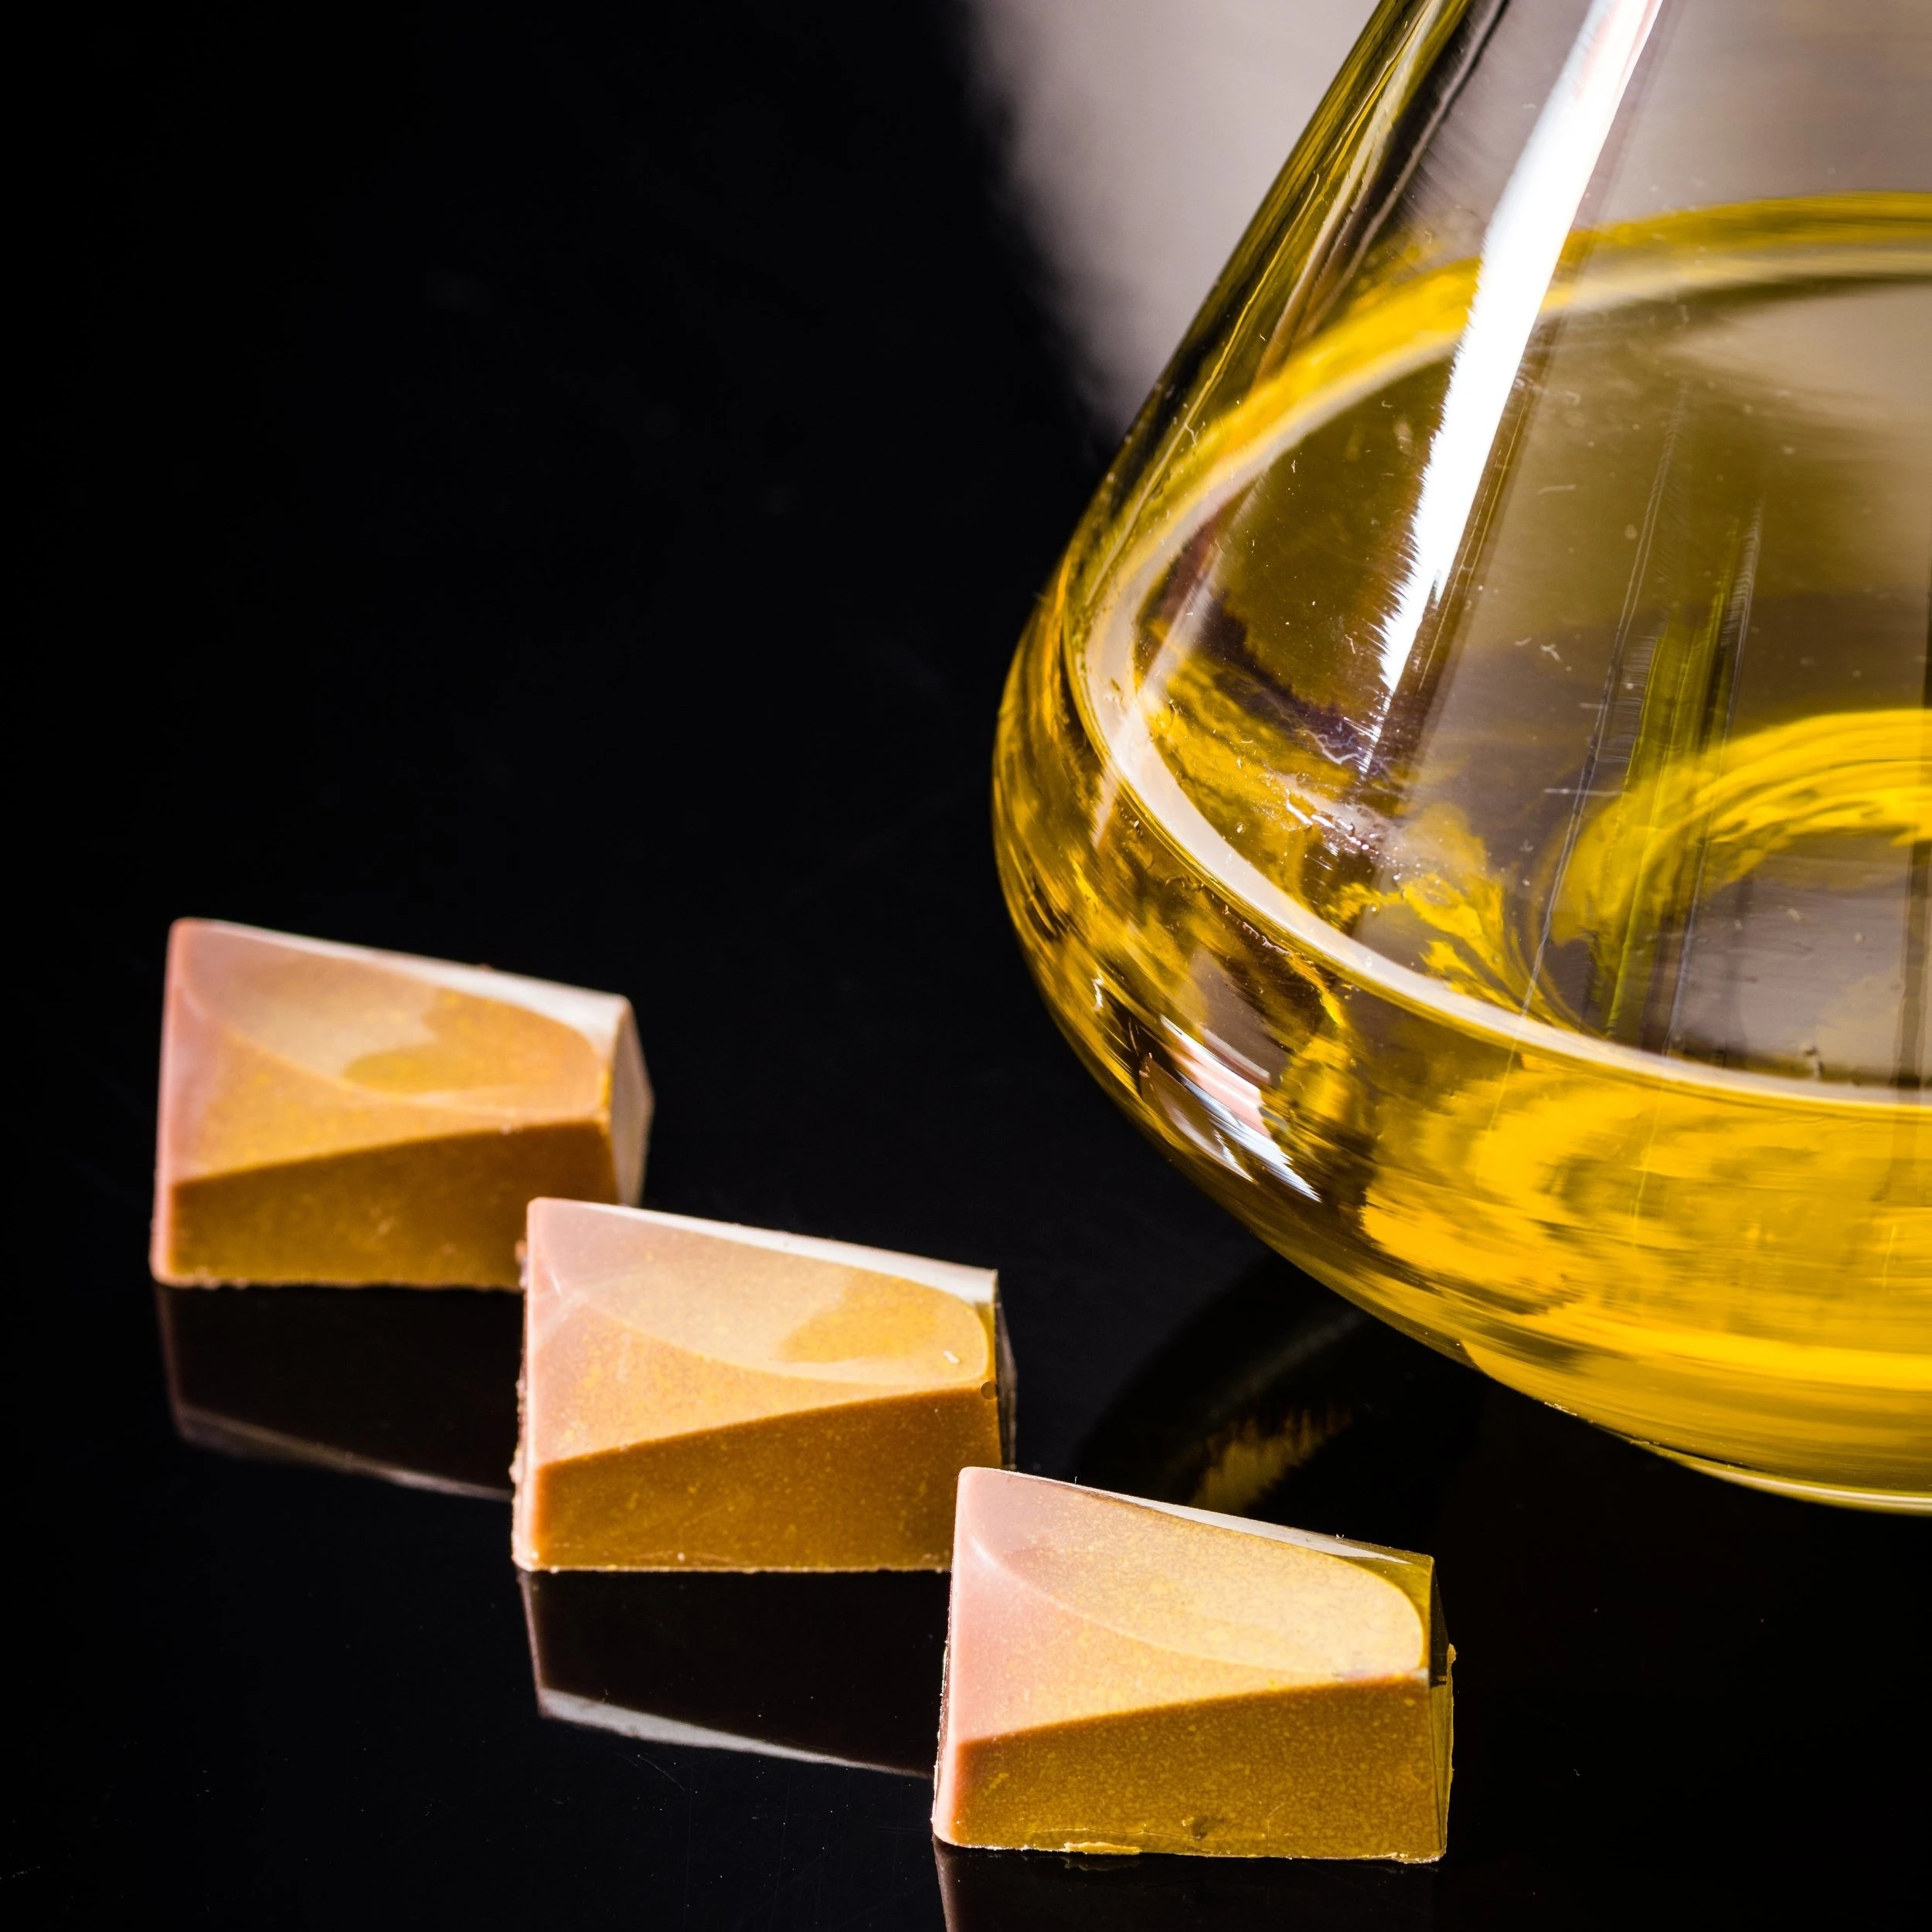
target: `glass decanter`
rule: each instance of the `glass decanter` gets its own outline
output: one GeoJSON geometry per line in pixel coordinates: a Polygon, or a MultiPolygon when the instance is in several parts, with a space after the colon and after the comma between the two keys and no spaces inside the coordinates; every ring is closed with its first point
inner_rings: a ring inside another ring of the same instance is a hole
{"type": "Polygon", "coordinates": [[[1919,0],[1389,0],[1378,12],[1107,474],[1021,644],[1001,716],[995,808],[1003,885],[1030,964],[1063,1029],[1107,1088],[1176,1160],[1267,1240],[1348,1297],[1505,1383],[1696,1466],[1766,1488],[1871,1507],[1932,1508],[1932,7],[1919,0]]]}

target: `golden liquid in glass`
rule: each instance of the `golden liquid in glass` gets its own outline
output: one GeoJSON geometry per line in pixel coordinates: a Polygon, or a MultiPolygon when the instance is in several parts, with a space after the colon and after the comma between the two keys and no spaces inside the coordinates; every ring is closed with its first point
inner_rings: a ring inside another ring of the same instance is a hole
{"type": "Polygon", "coordinates": [[[1515,1386],[1650,1444],[1768,1486],[1898,1508],[1932,1498],[1932,720],[1927,692],[1932,543],[1932,197],[1889,195],[1749,205],[1574,239],[1497,418],[1470,420],[1457,368],[1480,357],[1468,263],[1385,281],[1178,435],[1135,493],[1104,489],[1020,650],[1002,718],[995,807],[1003,879],[1029,961],[1065,1030],[1134,1115],[1264,1238],[1358,1301],[1515,1386]]]}

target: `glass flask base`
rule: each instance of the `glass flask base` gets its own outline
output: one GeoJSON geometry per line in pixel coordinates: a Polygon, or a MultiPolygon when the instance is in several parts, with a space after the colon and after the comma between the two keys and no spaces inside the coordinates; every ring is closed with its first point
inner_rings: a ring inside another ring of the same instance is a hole
{"type": "Polygon", "coordinates": [[[1689,1468],[1739,1485],[1799,1500],[1883,1513],[1932,1515],[1932,1493],[1829,1485],[1753,1470],[1649,1443],[1639,1445],[1689,1468]]]}
{"type": "MultiPolygon", "coordinates": [[[[1264,1239],[1332,1286],[1527,1394],[1713,1472],[1855,1507],[1932,1493],[1932,768],[1923,589],[1932,471],[1901,441],[1869,451],[1858,530],[1909,500],[1919,534],[1893,549],[1830,549],[1837,485],[1740,451],[1799,391],[1740,371],[1736,329],[1825,331],[1839,380],[1879,366],[1857,342],[1922,340],[1932,305],[1932,196],[1854,208],[1829,196],[1665,221],[1641,243],[1606,233],[1522,395],[1536,421],[1508,444],[1522,528],[1496,509],[1412,679],[1382,663],[1400,555],[1359,565],[1414,507],[1399,485],[1451,366],[1402,320],[1417,290],[1368,302],[1203,426],[1138,496],[1104,495],[1042,601],[1013,668],[995,760],[995,833],[1009,906],[1031,967],[1063,1029],[1130,1116],[1264,1239]],[[1669,570],[1643,535],[1672,476],[1685,504],[1726,505],[1741,550],[1686,526],[1669,570]],[[1420,362],[1383,367],[1384,325],[1420,362]],[[1583,499],[1614,474],[1621,509],[1583,499]]],[[[1890,381],[1859,422],[1932,420],[1890,381]]],[[[1852,433],[1797,418],[1763,457],[1796,464],[1804,437],[1852,433]]]]}

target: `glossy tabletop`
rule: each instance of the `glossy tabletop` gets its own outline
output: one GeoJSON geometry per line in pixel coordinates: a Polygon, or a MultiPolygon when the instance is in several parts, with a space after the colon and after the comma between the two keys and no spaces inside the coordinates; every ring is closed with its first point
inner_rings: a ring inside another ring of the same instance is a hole
{"type": "Polygon", "coordinates": [[[992,726],[1013,641],[1105,455],[1083,434],[1032,262],[1004,213],[947,6],[832,9],[311,9],[169,27],[131,10],[79,15],[49,76],[65,120],[51,506],[57,597],[40,648],[60,771],[15,818],[32,998],[15,1009],[54,1075],[15,1192],[16,1729],[3,1892],[12,1924],[1084,1929],[1922,1923],[1932,1524],[1828,1511],[1719,1485],[1486,1383],[1380,1328],[1271,1257],[1163,1163],[1080,1070],[1031,991],[998,900],[987,819],[992,726]],[[504,1294],[155,1289],[147,1275],[155,1059],[166,923],[190,913],[497,967],[628,995],[658,1095],[645,1204],[997,1268],[1018,1362],[1022,1468],[1432,1554],[1458,1660],[1449,1854],[1436,1868],[954,1852],[927,1828],[946,1590],[937,1577],[519,1577],[509,1551],[519,1305],[504,1294]]]}

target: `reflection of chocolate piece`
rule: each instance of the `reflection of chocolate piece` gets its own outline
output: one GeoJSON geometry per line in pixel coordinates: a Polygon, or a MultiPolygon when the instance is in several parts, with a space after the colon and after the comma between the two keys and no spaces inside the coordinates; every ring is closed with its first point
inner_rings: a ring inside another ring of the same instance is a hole
{"type": "Polygon", "coordinates": [[[698,1745],[838,1762],[930,1777],[935,1746],[947,1601],[945,1578],[932,1573],[800,1576],[533,1574],[523,1580],[539,1706],[546,1715],[662,1743],[698,1745]]]}
{"type": "Polygon", "coordinates": [[[988,1852],[958,1848],[934,1841],[947,1932],[1290,1932],[1292,1927],[1318,1927],[1329,1932],[1425,1932],[1434,1922],[1434,1869],[1430,1866],[1247,1859],[1219,1861],[988,1852]]]}
{"type": "Polygon", "coordinates": [[[236,1454],[317,1464],[430,1488],[507,1498],[515,1428],[515,1383],[521,1343],[522,1307],[517,1298],[492,1292],[283,1288],[202,1290],[156,1289],[172,1403],[179,1432],[192,1443],[236,1454]]]}
{"type": "Polygon", "coordinates": [[[526,1569],[943,1570],[950,1560],[955,1481],[962,1466],[1002,1461],[1002,1361],[994,1275],[986,1270],[662,1214],[540,1199],[529,1209],[523,1423],[514,1532],[515,1560],[526,1569]]]}
{"type": "Polygon", "coordinates": [[[1443,1852],[1450,1774],[1449,1657],[1430,1559],[1000,1471],[971,1469],[961,1480],[934,1832],[956,1845],[1049,1849],[1431,1860],[1443,1852]]]}
{"type": "Polygon", "coordinates": [[[651,1101],[629,1006],[624,999],[509,975],[214,923],[182,920],[171,935],[165,1013],[152,1269],[158,1279],[183,1286],[230,1282],[514,1287],[526,1203],[539,1193],[634,1201],[640,1189],[651,1101]]]}
{"type": "Polygon", "coordinates": [[[1097,1487],[1236,1514],[1291,1518],[1297,1524],[1410,1546],[1429,1540],[1444,1480],[1472,1432],[1484,1386],[1474,1374],[1352,1307],[1284,1261],[1271,1258],[1257,1265],[1172,1338],[1115,1400],[1080,1452],[1080,1480],[1097,1487]]]}

